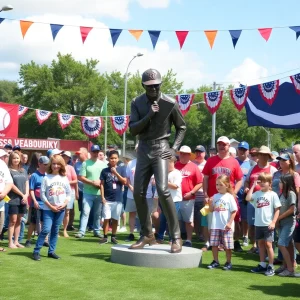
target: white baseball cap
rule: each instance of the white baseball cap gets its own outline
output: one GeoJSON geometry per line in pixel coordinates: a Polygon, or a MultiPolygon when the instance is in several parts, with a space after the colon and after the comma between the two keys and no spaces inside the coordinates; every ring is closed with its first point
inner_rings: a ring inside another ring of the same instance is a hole
{"type": "Polygon", "coordinates": [[[72,155],[70,151],[64,151],[62,155],[68,156],[70,159],[72,156],[72,155]]]}
{"type": "Polygon", "coordinates": [[[179,152],[184,153],[192,153],[191,148],[188,146],[184,146],[186,145],[182,146],[181,147],[179,151],[179,152]]]}
{"type": "Polygon", "coordinates": [[[56,155],[58,155],[62,153],[64,151],[57,149],[53,149],[51,153],[51,156],[56,155]]]}
{"type": "Polygon", "coordinates": [[[7,156],[9,155],[5,150],[1,149],[0,150],[0,157],[7,156]]]}
{"type": "Polygon", "coordinates": [[[228,137],[224,136],[222,136],[218,138],[217,143],[221,142],[225,144],[230,144],[230,139],[229,141],[228,137]]]}

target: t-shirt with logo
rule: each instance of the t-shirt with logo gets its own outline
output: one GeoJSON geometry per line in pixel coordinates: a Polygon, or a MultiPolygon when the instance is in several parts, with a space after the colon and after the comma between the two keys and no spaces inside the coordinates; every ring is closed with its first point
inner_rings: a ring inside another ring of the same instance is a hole
{"type": "MultiPolygon", "coordinates": [[[[88,159],[82,163],[82,166],[80,171],[80,175],[85,177],[90,180],[99,180],[102,170],[108,166],[103,162],[98,160],[94,161],[90,159],[88,159]]],[[[83,192],[87,194],[96,195],[100,195],[100,189],[93,186],[89,184],[84,183],[83,186],[84,184],[83,192]]]]}
{"type": "Polygon", "coordinates": [[[280,215],[284,213],[289,210],[292,205],[293,205],[294,211],[294,213],[280,220],[279,222],[281,226],[286,225],[290,225],[290,227],[292,227],[295,221],[296,209],[296,204],[297,198],[296,194],[292,191],[290,191],[287,198],[282,194],[280,196],[280,201],[281,205],[280,210],[280,215]]]}
{"type": "MultiPolygon", "coordinates": [[[[71,189],[68,178],[65,176],[49,174],[45,175],[42,181],[41,188],[41,199],[43,202],[48,201],[51,205],[56,206],[60,206],[64,204],[66,200],[70,201],[71,193],[71,189]]],[[[46,205],[44,205],[43,210],[50,210],[50,208],[46,205]]]]}
{"type": "Polygon", "coordinates": [[[241,188],[238,192],[237,195],[237,197],[241,202],[244,198],[244,183],[247,177],[248,173],[251,168],[251,164],[249,159],[248,158],[243,161],[242,161],[237,158],[236,159],[239,164],[243,174],[243,184],[241,188]]]}
{"type": "MultiPolygon", "coordinates": [[[[224,230],[226,225],[230,219],[232,212],[233,212],[237,211],[237,205],[235,200],[233,196],[229,193],[222,194],[218,193],[213,196],[213,211],[212,216],[211,229],[215,229],[224,230]]],[[[234,222],[233,220],[231,227],[232,231],[234,231],[234,222]]]]}
{"type": "MultiPolygon", "coordinates": [[[[204,196],[203,189],[202,187],[196,192],[195,197],[195,202],[203,202],[204,200],[204,196]]],[[[195,160],[194,162],[198,167],[201,173],[202,173],[204,167],[206,163],[205,159],[203,162],[199,163],[195,160]]]]}
{"type": "MultiPolygon", "coordinates": [[[[33,190],[34,192],[35,197],[39,205],[40,209],[43,209],[44,205],[44,204],[41,198],[41,187],[42,181],[45,175],[45,174],[40,173],[37,169],[31,176],[29,182],[29,190],[33,190]]],[[[31,201],[31,207],[35,206],[34,205],[33,201],[31,201]]]]}
{"type": "Polygon", "coordinates": [[[243,173],[238,162],[234,157],[230,157],[223,159],[217,155],[212,157],[208,158],[207,162],[202,172],[204,176],[208,176],[208,186],[207,193],[209,197],[212,197],[213,195],[218,193],[216,187],[216,181],[219,176],[223,174],[229,176],[231,185],[234,188],[236,181],[243,179],[243,173]]]}
{"type": "MultiPolygon", "coordinates": [[[[203,182],[203,176],[200,171],[198,167],[194,163],[190,161],[186,164],[182,164],[179,160],[175,164],[175,168],[181,172],[182,180],[181,189],[182,187],[182,196],[183,196],[187,193],[191,192],[192,189],[198,184],[203,182]]],[[[195,199],[194,195],[191,199],[195,199]]],[[[186,202],[188,200],[182,199],[186,202]]]]}
{"type": "MultiPolygon", "coordinates": [[[[113,174],[110,167],[103,169],[100,176],[100,180],[103,181],[104,187],[104,196],[106,200],[106,201],[115,202],[122,202],[123,198],[122,189],[123,185],[116,175],[113,174]]],[[[126,170],[124,166],[122,167],[118,167],[117,165],[116,170],[122,177],[126,178],[126,170]]]]}
{"type": "MultiPolygon", "coordinates": [[[[4,161],[0,160],[0,192],[2,192],[7,184],[13,183],[13,181],[9,170],[7,166],[4,161]]],[[[0,211],[4,211],[5,203],[5,201],[4,200],[0,200],[0,211]]]]}
{"type": "MultiPolygon", "coordinates": [[[[12,177],[13,181],[13,184],[24,194],[26,194],[26,184],[28,180],[28,176],[26,171],[25,170],[25,169],[16,170],[14,169],[10,169],[10,173],[12,177]]],[[[21,201],[23,197],[16,193],[11,190],[8,194],[9,198],[10,198],[9,205],[16,206],[21,205],[21,201]]]]}
{"type": "Polygon", "coordinates": [[[281,204],[278,196],[275,192],[271,191],[264,192],[262,191],[258,191],[254,193],[253,193],[252,197],[251,202],[255,209],[255,221],[254,225],[260,227],[267,226],[271,225],[270,224],[273,220],[274,214],[274,210],[277,208],[281,207],[281,204]]]}

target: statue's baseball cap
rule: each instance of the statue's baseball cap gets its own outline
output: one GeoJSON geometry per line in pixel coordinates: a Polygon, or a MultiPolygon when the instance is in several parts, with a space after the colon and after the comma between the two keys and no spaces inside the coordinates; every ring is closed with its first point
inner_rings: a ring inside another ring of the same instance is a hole
{"type": "Polygon", "coordinates": [[[150,85],[161,84],[162,82],[161,74],[155,69],[147,69],[142,75],[142,83],[145,85],[150,85]]]}

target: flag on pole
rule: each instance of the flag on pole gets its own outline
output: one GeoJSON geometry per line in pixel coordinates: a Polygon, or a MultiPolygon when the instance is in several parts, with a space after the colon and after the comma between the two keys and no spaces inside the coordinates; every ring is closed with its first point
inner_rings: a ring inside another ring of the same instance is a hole
{"type": "Polygon", "coordinates": [[[103,116],[107,116],[107,96],[106,96],[100,111],[100,115],[103,116]]]}

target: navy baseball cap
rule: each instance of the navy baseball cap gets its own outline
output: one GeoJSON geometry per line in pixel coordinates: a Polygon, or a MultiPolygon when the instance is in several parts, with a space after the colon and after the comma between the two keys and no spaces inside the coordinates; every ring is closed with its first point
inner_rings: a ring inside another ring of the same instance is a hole
{"type": "Polygon", "coordinates": [[[47,156],[41,156],[39,159],[39,163],[44,164],[48,164],[50,160],[49,159],[47,156]]]}
{"type": "Polygon", "coordinates": [[[199,146],[196,146],[195,151],[204,152],[206,152],[205,147],[201,145],[197,145],[199,146]]]}
{"type": "Polygon", "coordinates": [[[242,148],[248,150],[249,150],[249,144],[247,142],[243,141],[238,144],[238,148],[242,148]]]}
{"type": "Polygon", "coordinates": [[[11,149],[12,151],[12,147],[13,148],[11,144],[6,144],[4,147],[4,149],[11,149]]]}
{"type": "Polygon", "coordinates": [[[12,149],[13,151],[20,150],[21,150],[20,146],[18,145],[14,146],[12,149]]]}
{"type": "Polygon", "coordinates": [[[102,150],[101,149],[99,145],[93,145],[91,148],[91,152],[94,152],[102,150]]]}

